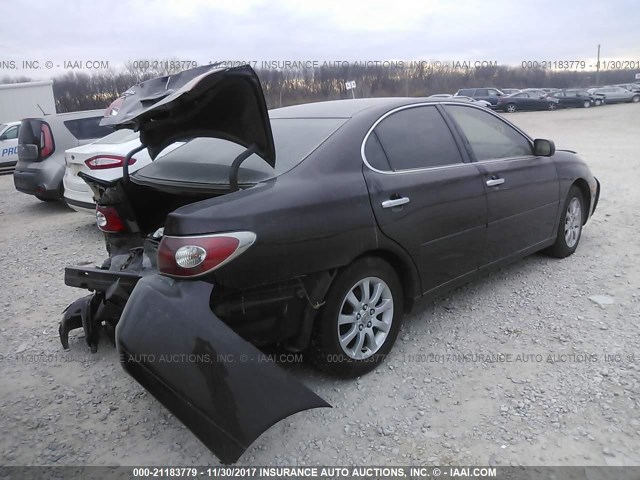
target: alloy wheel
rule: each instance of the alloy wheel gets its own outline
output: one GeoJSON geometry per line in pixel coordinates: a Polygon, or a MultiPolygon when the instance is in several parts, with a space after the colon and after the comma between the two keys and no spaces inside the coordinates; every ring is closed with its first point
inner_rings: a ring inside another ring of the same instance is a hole
{"type": "Polygon", "coordinates": [[[394,309],[393,297],[389,286],[381,279],[377,277],[367,277],[357,282],[349,291],[343,300],[338,317],[337,331],[340,346],[345,354],[354,360],[363,360],[376,353],[383,345],[390,331],[393,319],[394,309]]]}
{"type": "Polygon", "coordinates": [[[569,203],[565,216],[565,226],[564,231],[565,237],[565,241],[568,247],[571,248],[578,242],[582,225],[582,218],[581,205],[579,200],[577,197],[573,197],[569,203]]]}
{"type": "Polygon", "coordinates": [[[509,104],[507,107],[507,112],[512,113],[516,111],[516,108],[514,104],[509,104]]]}

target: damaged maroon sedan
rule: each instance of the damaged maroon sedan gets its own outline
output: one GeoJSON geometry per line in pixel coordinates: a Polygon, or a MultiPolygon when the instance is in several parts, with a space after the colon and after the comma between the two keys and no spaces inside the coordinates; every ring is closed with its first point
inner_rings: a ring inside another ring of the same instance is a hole
{"type": "Polygon", "coordinates": [[[100,268],[66,268],[65,283],[95,292],[69,306],[60,325],[61,341],[67,349],[69,330],[83,327],[88,345],[96,351],[101,330],[115,328],[115,338],[124,368],[196,434],[224,463],[235,462],[261,433],[281,419],[298,411],[329,405],[273,363],[261,361],[260,345],[278,344],[290,351],[303,352],[319,367],[344,377],[364,374],[385,359],[397,336],[402,318],[419,296],[439,294],[468,281],[479,273],[543,249],[560,258],[574,253],[584,225],[596,207],[601,187],[582,160],[571,151],[556,151],[552,141],[534,140],[491,111],[454,101],[411,98],[365,99],[315,103],[267,111],[259,80],[250,66],[225,69],[208,66],[136,84],[108,113],[102,124],[139,131],[142,148],[147,148],[154,162],[130,175],[125,159],[123,180],[111,183],[84,176],[96,195],[98,225],[105,233],[110,256],[100,268]],[[179,140],[185,144],[158,158],[160,151],[179,140]]]}

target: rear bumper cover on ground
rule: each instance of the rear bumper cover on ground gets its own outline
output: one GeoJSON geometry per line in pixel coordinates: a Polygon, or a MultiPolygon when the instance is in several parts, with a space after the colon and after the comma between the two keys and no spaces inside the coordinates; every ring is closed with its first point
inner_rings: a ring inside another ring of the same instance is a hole
{"type": "Polygon", "coordinates": [[[124,369],[130,374],[180,420],[224,463],[234,463],[263,432],[283,418],[303,410],[331,406],[296,380],[273,362],[267,360],[263,353],[240,337],[211,312],[209,305],[214,286],[203,281],[179,281],[158,275],[153,275],[140,280],[131,294],[116,329],[116,342],[124,369]]]}

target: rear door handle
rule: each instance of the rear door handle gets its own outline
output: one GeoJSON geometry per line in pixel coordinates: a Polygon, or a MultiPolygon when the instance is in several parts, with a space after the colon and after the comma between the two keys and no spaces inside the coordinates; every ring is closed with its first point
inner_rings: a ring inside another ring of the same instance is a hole
{"type": "Polygon", "coordinates": [[[497,186],[502,184],[506,181],[505,180],[504,178],[491,178],[491,179],[486,181],[486,185],[489,186],[497,186]]]}
{"type": "Polygon", "coordinates": [[[406,204],[410,202],[410,199],[407,197],[401,197],[399,198],[391,199],[383,201],[381,205],[382,205],[383,208],[391,208],[399,206],[406,204]]]}

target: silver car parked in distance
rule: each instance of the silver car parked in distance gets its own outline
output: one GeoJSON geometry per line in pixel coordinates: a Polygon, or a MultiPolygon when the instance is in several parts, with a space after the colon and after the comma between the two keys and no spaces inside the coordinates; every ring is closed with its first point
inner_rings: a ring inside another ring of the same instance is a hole
{"type": "Polygon", "coordinates": [[[587,89],[590,94],[603,94],[605,97],[605,103],[609,104],[618,103],[627,103],[631,102],[635,103],[640,102],[640,93],[631,91],[623,87],[613,86],[607,86],[587,89]]]}
{"type": "Polygon", "coordinates": [[[22,119],[18,141],[18,161],[16,165],[13,178],[15,187],[18,191],[36,196],[39,200],[48,201],[63,199],[63,179],[65,171],[65,150],[92,142],[113,132],[112,128],[98,125],[103,116],[104,109],[59,114],[47,115],[41,117],[22,119]]]}

